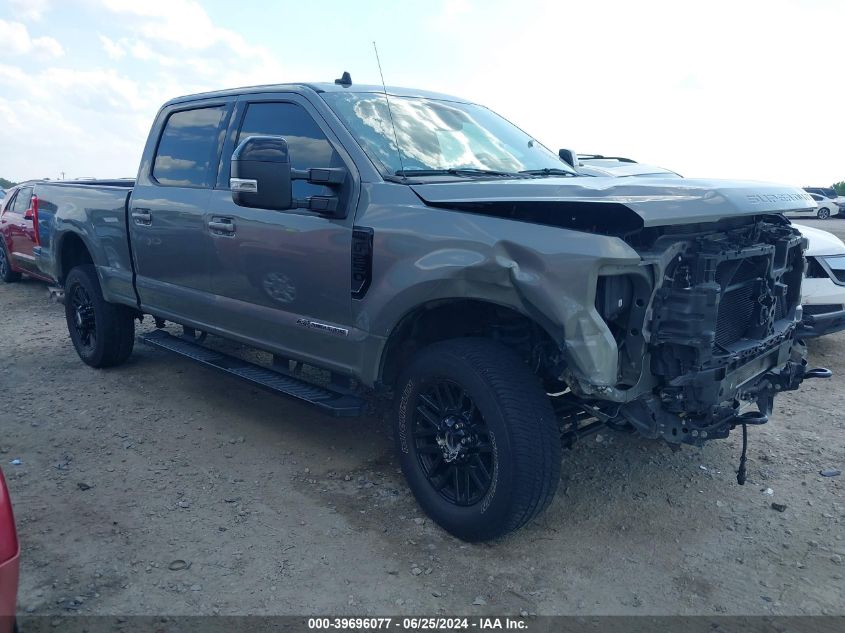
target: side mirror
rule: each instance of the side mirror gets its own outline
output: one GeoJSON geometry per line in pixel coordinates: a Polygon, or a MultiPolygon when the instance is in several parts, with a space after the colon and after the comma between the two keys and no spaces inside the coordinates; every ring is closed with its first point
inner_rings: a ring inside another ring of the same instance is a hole
{"type": "Polygon", "coordinates": [[[560,149],[558,153],[560,158],[571,167],[576,168],[578,167],[577,162],[577,154],[573,150],[569,149],[560,149]]]}
{"type": "Polygon", "coordinates": [[[239,143],[232,156],[230,186],[233,201],[240,206],[278,210],[287,210],[293,208],[292,191],[292,176],[287,143],[284,138],[277,136],[251,136],[239,143]]]}

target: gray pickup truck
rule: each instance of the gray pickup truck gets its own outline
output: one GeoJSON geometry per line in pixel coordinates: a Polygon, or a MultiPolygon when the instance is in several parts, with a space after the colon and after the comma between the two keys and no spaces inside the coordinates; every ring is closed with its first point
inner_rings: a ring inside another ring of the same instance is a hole
{"type": "Polygon", "coordinates": [[[494,538],[520,527],[547,507],[558,486],[562,445],[602,425],[633,429],[645,437],[695,445],[768,420],[774,394],[830,372],[807,369],[805,348],[797,339],[805,242],[781,213],[814,205],[803,190],[760,183],[649,178],[619,179],[580,176],[535,139],[486,108],[448,96],[413,90],[360,86],[341,79],[335,83],[265,86],[181,97],[165,104],[154,121],[135,182],[36,183],[39,269],[63,286],[69,336],[83,361],[96,368],[124,362],[133,349],[135,320],[151,315],[160,329],[169,321],[184,327],[179,337],[157,328],[140,337],[146,342],[339,415],[362,415],[371,396],[391,401],[398,460],[421,507],[446,530],[468,541],[494,538]],[[223,354],[202,339],[209,333],[272,353],[274,363],[257,364],[223,354]]]}

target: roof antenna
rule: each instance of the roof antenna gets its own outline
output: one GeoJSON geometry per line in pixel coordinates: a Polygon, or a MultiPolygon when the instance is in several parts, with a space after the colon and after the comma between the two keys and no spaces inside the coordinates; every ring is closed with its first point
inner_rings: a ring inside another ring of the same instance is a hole
{"type": "Polygon", "coordinates": [[[373,44],[381,79],[384,93],[387,104],[388,111],[393,131],[399,159],[401,175],[403,179],[406,178],[403,159],[400,145],[398,140],[398,136],[390,105],[389,96],[387,92],[376,43],[374,40],[373,44]]]}
{"type": "Polygon", "coordinates": [[[350,72],[344,71],[340,79],[334,79],[334,83],[341,86],[348,87],[352,85],[352,82],[350,72]]]}

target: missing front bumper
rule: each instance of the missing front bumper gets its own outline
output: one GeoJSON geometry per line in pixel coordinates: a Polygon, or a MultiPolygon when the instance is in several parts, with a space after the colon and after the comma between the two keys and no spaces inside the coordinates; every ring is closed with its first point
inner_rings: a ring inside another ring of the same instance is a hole
{"type": "Polygon", "coordinates": [[[712,370],[696,372],[683,376],[683,385],[675,385],[620,407],[619,415],[638,430],[641,435],[674,443],[700,445],[709,440],[727,437],[732,429],[741,424],[742,411],[755,404],[763,419],[771,413],[774,397],[777,393],[797,389],[804,379],[831,377],[828,369],[809,369],[806,360],[806,347],[800,343],[785,342],[724,374],[712,370]],[[704,410],[695,410],[695,404],[706,401],[721,403],[704,410]]]}
{"type": "Polygon", "coordinates": [[[845,330],[845,310],[832,311],[832,312],[817,314],[808,314],[805,312],[797,334],[802,338],[815,338],[840,331],[845,330]]]}

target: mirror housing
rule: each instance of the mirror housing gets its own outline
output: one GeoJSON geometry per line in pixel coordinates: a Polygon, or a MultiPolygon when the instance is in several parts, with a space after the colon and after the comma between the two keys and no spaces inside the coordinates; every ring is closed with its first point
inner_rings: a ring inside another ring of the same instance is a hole
{"type": "Polygon", "coordinates": [[[574,150],[568,149],[560,149],[558,153],[561,160],[568,164],[569,166],[577,169],[578,165],[578,161],[577,154],[574,150]]]}
{"type": "Polygon", "coordinates": [[[249,136],[237,146],[232,156],[230,186],[233,201],[239,206],[277,210],[287,210],[293,208],[292,191],[292,176],[287,143],[285,139],[279,136],[249,136]]]}

